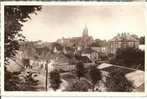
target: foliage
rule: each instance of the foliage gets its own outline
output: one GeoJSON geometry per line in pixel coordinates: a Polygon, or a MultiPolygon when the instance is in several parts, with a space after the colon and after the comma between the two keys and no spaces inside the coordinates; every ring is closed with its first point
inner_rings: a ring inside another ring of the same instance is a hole
{"type": "Polygon", "coordinates": [[[93,91],[96,84],[97,82],[98,84],[98,80],[99,82],[102,78],[102,76],[100,70],[95,66],[94,66],[90,67],[90,69],[89,74],[93,84],[93,91]]]}
{"type": "Polygon", "coordinates": [[[88,90],[89,89],[90,89],[92,85],[88,80],[89,79],[87,79],[83,77],[79,80],[76,80],[76,78],[73,84],[72,84],[69,91],[78,91],[87,92],[88,90]]]}
{"type": "Polygon", "coordinates": [[[50,58],[52,53],[52,48],[51,43],[42,43],[40,44],[36,41],[26,41],[20,44],[20,51],[24,51],[22,52],[26,55],[23,55],[28,57],[26,58],[38,60],[39,59],[46,60],[50,58]]]}
{"type": "Polygon", "coordinates": [[[52,71],[50,73],[50,81],[49,79],[50,83],[50,87],[54,89],[55,91],[59,88],[61,83],[62,83],[60,75],[58,71],[56,70],[52,71]]]}
{"type": "MultiPolygon", "coordinates": [[[[4,43],[5,53],[4,51],[5,57],[4,55],[5,60],[5,64],[8,64],[8,60],[10,59],[14,59],[16,52],[17,54],[17,50],[19,50],[20,46],[20,42],[23,42],[25,38],[20,32],[21,30],[22,32],[22,27],[24,22],[29,21],[27,20],[31,19],[30,14],[33,13],[37,14],[36,11],[38,11],[42,8],[39,6],[5,6],[4,9],[5,10],[4,14],[4,18],[5,24],[4,23],[5,29],[5,35],[4,39],[5,39],[4,43]]],[[[24,84],[20,84],[20,80],[21,81],[18,76],[20,72],[18,73],[12,73],[8,71],[6,67],[5,68],[5,90],[16,90],[14,91],[19,90],[17,91],[22,90],[24,90],[21,85],[23,85],[24,84]]]]}
{"type": "Polygon", "coordinates": [[[63,50],[63,46],[58,43],[54,42],[52,44],[52,51],[53,51],[55,47],[58,51],[62,51],[63,50]]]}
{"type": "Polygon", "coordinates": [[[133,90],[133,87],[132,82],[131,82],[126,79],[124,74],[117,72],[118,73],[114,73],[110,74],[106,81],[106,83],[107,91],[116,92],[129,92],[133,90]]]}
{"type": "Polygon", "coordinates": [[[91,61],[87,56],[75,55],[75,58],[78,60],[83,62],[84,63],[90,63],[91,61]]]}
{"type": "Polygon", "coordinates": [[[20,81],[18,75],[19,74],[21,73],[17,72],[12,73],[8,71],[7,72],[5,68],[5,74],[4,72],[5,76],[4,81],[5,82],[4,87],[6,91],[14,91],[18,90],[19,91],[20,90],[19,81],[20,81]]]}
{"type": "Polygon", "coordinates": [[[145,62],[144,64],[145,60],[144,62],[145,55],[144,51],[140,50],[141,49],[129,48],[120,48],[122,49],[118,49],[115,56],[110,60],[110,63],[118,65],[126,66],[126,67],[144,70],[144,66],[145,62]]]}
{"type": "Polygon", "coordinates": [[[99,47],[106,46],[107,42],[104,40],[96,39],[91,45],[91,47],[99,47]]]}
{"type": "Polygon", "coordinates": [[[143,36],[141,37],[140,38],[140,44],[145,44],[145,37],[143,36]]]}
{"type": "Polygon", "coordinates": [[[101,53],[100,51],[99,55],[99,59],[102,60],[108,60],[108,55],[105,53],[101,53]]]}
{"type": "Polygon", "coordinates": [[[5,86],[4,87],[6,91],[34,91],[37,89],[34,87],[38,85],[38,81],[34,80],[32,76],[33,74],[33,72],[27,72],[23,71],[25,72],[25,76],[24,73],[19,71],[20,72],[12,72],[14,73],[7,71],[5,73],[5,86]]]}
{"type": "Polygon", "coordinates": [[[45,46],[44,47],[36,48],[36,53],[39,57],[39,58],[47,60],[51,54],[51,52],[49,48],[50,47],[45,46]]]}
{"type": "Polygon", "coordinates": [[[9,58],[14,58],[16,53],[19,48],[20,47],[19,42],[24,40],[26,38],[20,33],[18,32],[22,31],[22,27],[24,22],[29,21],[27,20],[31,19],[30,14],[33,13],[38,14],[35,12],[41,9],[41,7],[39,6],[5,6],[4,8],[5,12],[4,14],[5,18],[4,16],[5,25],[4,23],[5,27],[5,36],[4,40],[5,39],[4,43],[5,53],[4,51],[5,57],[5,63],[7,63],[9,58]]]}
{"type": "Polygon", "coordinates": [[[84,65],[82,62],[78,62],[76,65],[76,74],[79,79],[81,78],[79,77],[84,77],[85,70],[84,65]]]}
{"type": "MultiPolygon", "coordinates": [[[[39,55],[37,55],[37,53],[36,49],[35,49],[37,44],[34,42],[25,41],[25,42],[20,43],[20,49],[18,49],[24,53],[25,54],[23,55],[28,57],[27,58],[31,59],[34,58],[36,59],[36,56],[38,59],[39,55]]],[[[25,59],[27,57],[24,57],[25,59]]]]}
{"type": "Polygon", "coordinates": [[[30,65],[30,61],[31,60],[22,58],[22,63],[24,67],[29,67],[30,65]]]}
{"type": "MultiPolygon", "coordinates": [[[[38,80],[33,80],[35,79],[31,76],[35,73],[31,72],[27,72],[27,76],[26,74],[22,79],[21,77],[21,81],[25,81],[21,83],[21,90],[24,91],[33,91],[37,90],[36,87],[38,84],[38,80]]],[[[37,75],[36,73],[35,75],[37,75]]]]}

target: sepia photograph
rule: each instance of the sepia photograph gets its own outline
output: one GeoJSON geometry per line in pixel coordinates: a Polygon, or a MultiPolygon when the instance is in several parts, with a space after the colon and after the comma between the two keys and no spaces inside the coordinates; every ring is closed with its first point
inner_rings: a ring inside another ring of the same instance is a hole
{"type": "MultiPolygon", "coordinates": [[[[145,7],[144,3],[84,3],[66,3],[44,4],[46,3],[30,4],[2,3],[3,17],[2,27],[1,38],[3,43],[1,57],[3,69],[2,72],[2,78],[4,86],[1,90],[8,93],[15,92],[19,93],[20,92],[43,92],[50,96],[49,92],[59,93],[64,92],[70,92],[70,94],[77,92],[82,95],[81,91],[89,94],[97,92],[97,95],[102,94],[105,92],[121,92],[132,93],[132,95],[136,93],[145,93],[145,40],[146,28],[145,20],[147,17],[145,14],[145,7]]],[[[63,93],[67,96],[69,94],[63,93]]],[[[112,94],[107,93],[108,96],[112,94]]],[[[33,93],[34,95],[39,93],[33,93]]]]}

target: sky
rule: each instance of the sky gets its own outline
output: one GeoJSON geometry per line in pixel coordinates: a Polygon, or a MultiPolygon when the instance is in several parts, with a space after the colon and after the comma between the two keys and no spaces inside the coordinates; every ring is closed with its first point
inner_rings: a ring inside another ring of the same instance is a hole
{"type": "Polygon", "coordinates": [[[64,6],[58,5],[42,6],[42,10],[40,11],[39,11],[37,15],[32,14],[31,17],[32,19],[25,23],[22,29],[23,30],[22,32],[25,37],[29,40],[35,41],[40,40],[50,42],[52,42],[63,37],[65,38],[76,37],[82,36],[82,32],[86,24],[86,27],[87,25],[89,35],[96,39],[108,40],[112,38],[118,34],[116,33],[120,33],[124,32],[132,34],[135,34],[139,36],[144,36],[146,32],[145,27],[145,15],[145,7],[142,3],[138,4],[132,3],[133,4],[125,5],[120,5],[122,4],[114,5],[103,5],[103,4],[80,6],[82,5],[73,5],[67,6],[69,5],[64,6]]]}

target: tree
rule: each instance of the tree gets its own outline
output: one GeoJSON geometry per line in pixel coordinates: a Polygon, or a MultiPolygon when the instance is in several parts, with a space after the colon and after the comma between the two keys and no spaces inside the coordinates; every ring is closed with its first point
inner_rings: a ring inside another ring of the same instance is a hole
{"type": "Polygon", "coordinates": [[[140,39],[140,44],[145,44],[145,37],[143,36],[141,37],[140,37],[139,41],[140,39]]]}
{"type": "Polygon", "coordinates": [[[117,50],[115,55],[114,58],[113,57],[110,61],[110,63],[118,65],[125,66],[131,68],[139,69],[144,70],[144,68],[145,60],[144,62],[145,55],[144,51],[141,50],[136,48],[122,48],[117,50]]]}
{"type": "Polygon", "coordinates": [[[5,29],[5,36],[4,40],[5,39],[4,43],[5,53],[4,51],[5,57],[5,63],[7,63],[9,59],[10,59],[14,58],[16,53],[19,48],[20,47],[19,42],[23,41],[26,38],[20,33],[18,32],[22,31],[22,27],[24,22],[29,21],[27,20],[31,19],[30,14],[33,13],[37,14],[36,11],[38,11],[42,8],[39,6],[5,6],[4,9],[5,10],[4,17],[5,25],[4,23],[5,29]]]}
{"type": "Polygon", "coordinates": [[[55,90],[59,89],[61,83],[62,83],[60,75],[58,71],[56,70],[52,71],[50,73],[50,81],[49,79],[50,83],[50,87],[54,89],[53,90],[57,91],[55,90]]]}
{"type": "Polygon", "coordinates": [[[107,43],[106,40],[104,40],[96,39],[91,45],[91,47],[101,47],[106,46],[107,43]]]}
{"type": "Polygon", "coordinates": [[[129,81],[126,79],[124,74],[118,72],[116,73],[111,73],[107,79],[106,80],[106,85],[108,93],[109,91],[114,92],[129,92],[133,90],[133,85],[131,81],[129,81]]]}
{"type": "MultiPolygon", "coordinates": [[[[19,32],[22,31],[22,27],[24,22],[29,21],[27,20],[31,19],[30,14],[33,13],[37,14],[36,11],[38,11],[42,8],[39,6],[5,6],[4,9],[5,10],[4,15],[4,19],[5,25],[4,23],[5,29],[4,45],[5,51],[4,50],[5,57],[4,55],[5,60],[5,64],[7,65],[8,64],[8,60],[10,59],[14,59],[15,57],[15,55],[19,49],[20,45],[20,42],[24,41],[25,37],[19,32]]],[[[8,83],[6,84],[5,85],[5,90],[21,90],[20,88],[22,87],[17,87],[20,85],[22,85],[16,81],[19,81],[18,76],[20,73],[21,72],[17,73],[12,73],[7,70],[6,66],[5,67],[5,83],[8,83]],[[13,86],[14,87],[11,87],[9,86],[13,86]],[[13,82],[13,85],[12,84],[13,82]]]]}
{"type": "MultiPolygon", "coordinates": [[[[19,50],[23,52],[26,57],[27,55],[27,58],[31,59],[37,56],[38,56],[38,55],[35,48],[36,48],[36,46],[35,42],[34,42],[24,41],[26,42],[22,42],[21,41],[19,50]]],[[[26,58],[25,56],[24,58],[26,58]]]]}
{"type": "Polygon", "coordinates": [[[78,60],[83,62],[84,63],[88,63],[92,61],[86,56],[76,55],[75,54],[75,58],[78,60]]]}
{"type": "MultiPolygon", "coordinates": [[[[4,87],[6,91],[19,91],[20,90],[20,86],[19,86],[20,84],[19,80],[20,82],[20,80],[18,76],[20,73],[16,72],[11,73],[11,72],[8,71],[3,74],[5,75],[4,82],[5,82],[4,87]]],[[[5,68],[5,70],[6,70],[6,69],[5,68]]]]}
{"type": "Polygon", "coordinates": [[[52,52],[54,52],[54,48],[56,48],[57,51],[61,51],[62,53],[63,49],[63,46],[60,44],[56,42],[53,42],[52,45],[52,52]]]}
{"type": "Polygon", "coordinates": [[[80,77],[84,77],[85,70],[84,65],[82,62],[78,62],[76,65],[76,73],[78,78],[80,79],[80,77]]]}
{"type": "Polygon", "coordinates": [[[84,78],[79,79],[81,80],[74,79],[76,80],[73,82],[73,85],[72,83],[69,91],[78,91],[87,92],[88,90],[89,89],[90,89],[92,85],[90,81],[87,79],[83,77],[84,78]]]}
{"type": "Polygon", "coordinates": [[[93,92],[96,84],[97,83],[102,79],[102,77],[100,70],[96,67],[96,66],[92,66],[90,69],[89,74],[93,84],[93,92]]]}
{"type": "Polygon", "coordinates": [[[22,61],[22,65],[23,63],[24,68],[28,68],[29,67],[30,68],[31,67],[30,64],[30,60],[28,59],[23,58],[22,61]]]}
{"type": "Polygon", "coordinates": [[[45,46],[42,47],[36,48],[35,47],[36,51],[36,54],[42,59],[46,60],[50,57],[47,56],[50,56],[51,51],[50,51],[49,47],[45,46]]]}

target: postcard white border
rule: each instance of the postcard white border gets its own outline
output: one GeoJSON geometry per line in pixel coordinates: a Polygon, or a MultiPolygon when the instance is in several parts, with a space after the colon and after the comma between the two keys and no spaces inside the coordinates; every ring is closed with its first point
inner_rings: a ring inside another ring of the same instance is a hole
{"type": "MultiPolygon", "coordinates": [[[[145,76],[145,90],[144,92],[48,92],[44,91],[38,92],[26,91],[28,92],[22,91],[4,91],[4,5],[46,5],[50,6],[52,5],[65,6],[63,5],[70,6],[78,6],[76,5],[86,6],[90,5],[91,6],[110,5],[129,5],[133,6],[138,5],[147,6],[147,2],[145,5],[145,2],[98,2],[94,1],[92,2],[76,1],[62,2],[56,1],[47,2],[39,1],[33,2],[35,1],[22,1],[24,2],[16,1],[13,1],[9,2],[1,2],[1,95],[4,96],[147,96],[147,87],[146,85],[147,81],[147,77],[145,76]]],[[[145,61],[145,73],[146,76],[147,74],[147,67],[146,69],[147,62],[145,61]]],[[[147,41],[146,37],[147,33],[145,33],[145,45],[147,42],[147,41]]],[[[145,53],[145,60],[146,60],[147,58],[147,54],[145,53]]],[[[146,45],[145,47],[145,51],[146,51],[147,47],[146,45]]],[[[146,21],[147,23],[147,18],[146,21]]],[[[147,24],[146,25],[147,27],[147,24]]]]}

